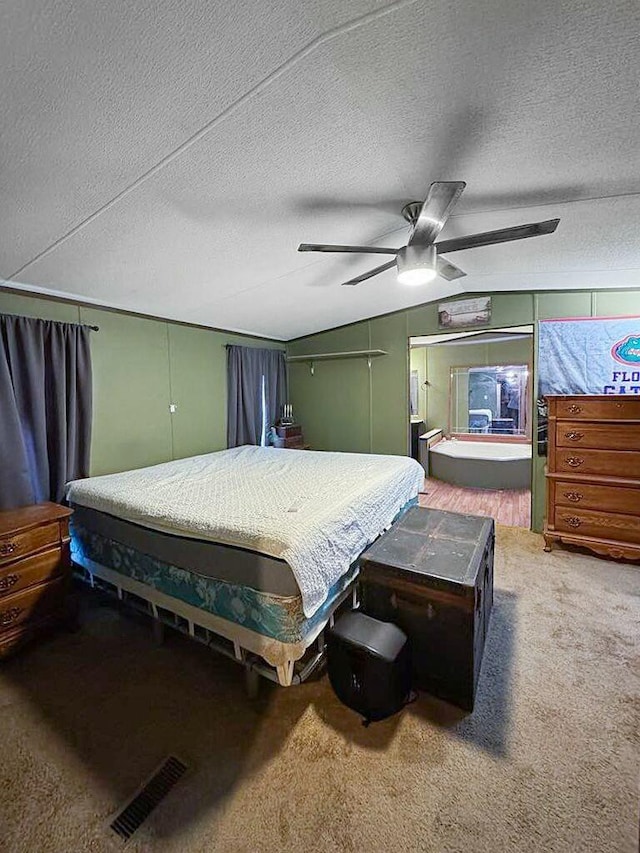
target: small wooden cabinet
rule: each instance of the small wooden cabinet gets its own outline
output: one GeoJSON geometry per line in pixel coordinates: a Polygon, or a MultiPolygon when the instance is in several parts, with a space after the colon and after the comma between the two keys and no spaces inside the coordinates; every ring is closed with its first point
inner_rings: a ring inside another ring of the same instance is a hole
{"type": "Polygon", "coordinates": [[[43,503],[14,510],[0,511],[0,657],[5,656],[43,629],[66,617],[66,595],[70,577],[69,520],[72,510],[52,503],[43,503]]]}
{"type": "Polygon", "coordinates": [[[598,395],[594,396],[548,396],[548,424],[547,505],[544,532],[545,550],[549,551],[555,541],[583,546],[601,555],[629,559],[640,559],[640,397],[598,395]]]}
{"type": "Polygon", "coordinates": [[[300,449],[309,449],[309,446],[305,444],[303,434],[302,427],[297,424],[280,424],[275,427],[276,433],[274,440],[274,446],[279,448],[300,449]]]}

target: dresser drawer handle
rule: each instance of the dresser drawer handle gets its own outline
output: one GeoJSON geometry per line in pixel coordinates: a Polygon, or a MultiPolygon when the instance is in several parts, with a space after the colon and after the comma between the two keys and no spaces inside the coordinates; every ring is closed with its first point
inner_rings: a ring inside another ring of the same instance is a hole
{"type": "Polygon", "coordinates": [[[570,502],[576,503],[583,499],[584,495],[578,492],[573,491],[569,491],[564,493],[564,497],[566,497],[570,502]]]}
{"type": "Polygon", "coordinates": [[[578,467],[584,463],[584,459],[579,457],[574,456],[570,456],[565,459],[568,465],[574,468],[578,467]]]}
{"type": "Polygon", "coordinates": [[[19,579],[19,575],[15,574],[11,574],[0,579],[0,591],[5,591],[9,589],[17,583],[19,579]]]}
{"type": "Polygon", "coordinates": [[[0,614],[0,627],[5,627],[13,623],[19,616],[22,612],[22,609],[18,607],[12,607],[7,610],[1,613],[0,614]]]}
{"type": "Polygon", "coordinates": [[[564,518],[566,522],[570,527],[577,528],[582,524],[582,520],[578,517],[572,516],[565,516],[564,518]]]}
{"type": "Polygon", "coordinates": [[[18,543],[9,541],[0,544],[0,556],[7,556],[13,553],[18,547],[18,543]]]}
{"type": "Polygon", "coordinates": [[[578,414],[582,411],[582,407],[579,406],[575,404],[572,404],[567,407],[568,412],[572,414],[578,414]]]}
{"type": "Polygon", "coordinates": [[[565,432],[565,437],[571,441],[580,441],[584,437],[584,433],[577,431],[572,431],[565,432]]]}

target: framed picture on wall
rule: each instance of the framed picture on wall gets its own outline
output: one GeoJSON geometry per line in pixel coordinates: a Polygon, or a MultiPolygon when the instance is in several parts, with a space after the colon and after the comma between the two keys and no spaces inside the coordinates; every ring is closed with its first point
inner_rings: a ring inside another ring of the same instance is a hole
{"type": "Polygon", "coordinates": [[[458,328],[467,328],[489,324],[491,317],[491,296],[461,300],[442,303],[438,306],[438,316],[439,328],[443,329],[458,328]]]}

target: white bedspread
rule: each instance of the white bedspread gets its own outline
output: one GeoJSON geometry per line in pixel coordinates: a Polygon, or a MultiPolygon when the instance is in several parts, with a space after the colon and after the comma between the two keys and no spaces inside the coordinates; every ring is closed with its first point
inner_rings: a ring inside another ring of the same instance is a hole
{"type": "Polygon", "coordinates": [[[245,446],[121,473],[75,481],[67,486],[68,500],[153,529],[251,549],[287,561],[300,588],[305,616],[312,616],[325,599],[331,586],[346,572],[365,547],[389,526],[400,509],[419,492],[425,474],[417,462],[407,457],[305,451],[245,446]]]}

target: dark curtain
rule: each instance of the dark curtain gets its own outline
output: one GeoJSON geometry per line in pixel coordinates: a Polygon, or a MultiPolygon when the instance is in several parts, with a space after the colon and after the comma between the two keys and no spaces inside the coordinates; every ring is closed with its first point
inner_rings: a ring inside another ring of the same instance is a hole
{"type": "Polygon", "coordinates": [[[63,499],[65,484],[70,480],[88,475],[91,424],[92,392],[89,328],[74,324],[53,322],[0,314],[0,510],[51,500],[59,503],[63,499]]]}
{"type": "Polygon", "coordinates": [[[262,376],[265,382],[266,414],[267,428],[275,423],[287,398],[287,386],[286,365],[284,352],[280,350],[233,346],[227,346],[227,444],[229,448],[245,444],[260,445],[262,430],[262,376]]]}

